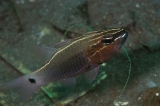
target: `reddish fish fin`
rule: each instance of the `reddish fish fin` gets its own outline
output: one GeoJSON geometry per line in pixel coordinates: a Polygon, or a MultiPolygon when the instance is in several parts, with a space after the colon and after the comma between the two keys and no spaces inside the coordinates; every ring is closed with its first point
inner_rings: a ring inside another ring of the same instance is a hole
{"type": "Polygon", "coordinates": [[[95,80],[96,77],[99,69],[99,66],[95,68],[84,73],[85,75],[86,80],[90,83],[94,80],[95,80]]]}
{"type": "Polygon", "coordinates": [[[76,85],[76,81],[75,77],[71,77],[73,78],[69,78],[58,80],[57,82],[61,84],[63,86],[69,89],[74,89],[75,85],[76,85]]]}
{"type": "Polygon", "coordinates": [[[61,48],[61,47],[66,45],[73,41],[73,39],[69,39],[55,44],[52,46],[55,48],[61,48]]]}

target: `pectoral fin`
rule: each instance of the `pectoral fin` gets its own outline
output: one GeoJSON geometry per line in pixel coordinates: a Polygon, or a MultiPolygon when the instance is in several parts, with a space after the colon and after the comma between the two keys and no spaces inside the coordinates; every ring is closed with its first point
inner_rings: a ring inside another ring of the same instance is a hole
{"type": "Polygon", "coordinates": [[[86,80],[90,83],[94,80],[95,80],[96,77],[99,69],[99,66],[95,68],[84,73],[85,75],[86,80]]]}

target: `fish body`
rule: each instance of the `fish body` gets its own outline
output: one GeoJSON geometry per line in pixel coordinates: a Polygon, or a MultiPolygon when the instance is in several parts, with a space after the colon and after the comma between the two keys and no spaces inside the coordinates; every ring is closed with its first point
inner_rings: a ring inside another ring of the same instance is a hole
{"type": "Polygon", "coordinates": [[[126,31],[125,30],[120,28],[115,28],[117,29],[112,29],[101,31],[95,31],[84,34],[84,35],[74,39],[65,42],[64,45],[57,49],[53,54],[51,58],[42,67],[31,73],[27,74],[12,81],[0,87],[0,90],[5,90],[16,89],[20,95],[24,98],[28,98],[29,97],[42,86],[50,82],[53,82],[58,81],[66,84],[69,83],[72,85],[76,85],[76,79],[74,78],[80,74],[84,73],[89,82],[92,82],[95,78],[98,72],[99,66],[106,61],[111,58],[114,54],[118,52],[125,41],[128,35],[126,31]]]}

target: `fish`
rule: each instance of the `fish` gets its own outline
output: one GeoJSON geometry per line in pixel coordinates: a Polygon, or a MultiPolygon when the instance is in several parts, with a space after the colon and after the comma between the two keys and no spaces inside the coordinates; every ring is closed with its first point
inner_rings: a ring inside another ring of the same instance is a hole
{"type": "Polygon", "coordinates": [[[43,66],[36,70],[28,74],[24,75],[5,84],[0,86],[0,91],[6,91],[15,89],[17,92],[21,97],[21,98],[26,99],[32,96],[40,87],[45,85],[51,82],[58,82],[64,84],[64,85],[75,86],[76,82],[76,76],[81,75],[79,74],[84,74],[87,81],[90,83],[95,79],[99,69],[100,65],[108,60],[112,57],[118,52],[119,52],[121,47],[125,42],[127,38],[128,34],[126,30],[122,28],[113,28],[106,30],[94,31],[86,33],[81,36],[74,39],[73,39],[58,43],[51,48],[47,47],[47,50],[49,50],[53,51],[52,55],[50,58],[43,66]]]}

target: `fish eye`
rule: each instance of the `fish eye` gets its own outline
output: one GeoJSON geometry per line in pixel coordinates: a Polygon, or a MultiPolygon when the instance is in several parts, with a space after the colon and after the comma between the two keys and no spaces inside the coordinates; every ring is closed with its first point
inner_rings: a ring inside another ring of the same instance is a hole
{"type": "Polygon", "coordinates": [[[114,41],[112,37],[108,38],[102,38],[102,42],[105,46],[106,45],[113,43],[114,41]]]}

